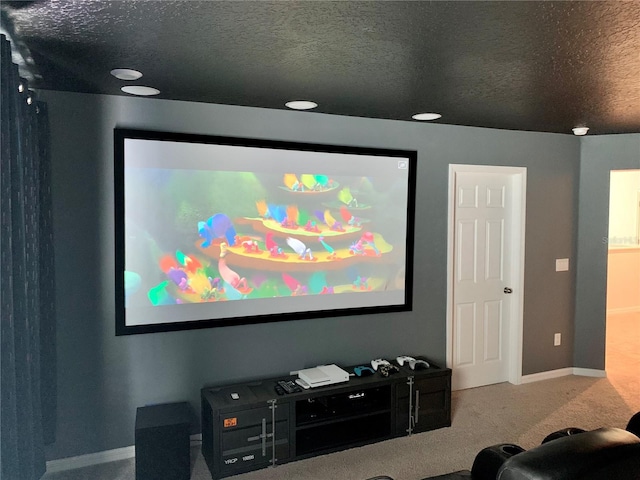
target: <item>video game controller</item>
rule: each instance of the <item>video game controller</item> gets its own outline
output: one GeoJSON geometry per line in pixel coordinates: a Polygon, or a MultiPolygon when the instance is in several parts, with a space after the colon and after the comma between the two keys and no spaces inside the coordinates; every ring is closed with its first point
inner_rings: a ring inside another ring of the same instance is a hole
{"type": "Polygon", "coordinates": [[[426,369],[430,368],[430,364],[426,361],[424,360],[418,359],[416,360],[412,360],[408,362],[409,366],[412,370],[419,370],[426,369]]]}
{"type": "Polygon", "coordinates": [[[359,377],[362,377],[372,375],[375,373],[374,369],[368,366],[360,366],[354,367],[354,374],[359,377]]]}
{"type": "Polygon", "coordinates": [[[392,365],[386,360],[382,359],[378,358],[380,359],[375,359],[371,361],[371,365],[373,368],[373,369],[377,371],[379,366],[386,365],[392,365]]]}
{"type": "Polygon", "coordinates": [[[399,367],[396,366],[390,363],[380,365],[378,371],[383,377],[388,377],[388,376],[399,372],[400,371],[399,367]]]}
{"type": "Polygon", "coordinates": [[[405,355],[401,355],[403,356],[399,356],[396,358],[396,362],[401,366],[402,366],[406,363],[405,362],[415,361],[415,358],[405,355]]]}
{"type": "Polygon", "coordinates": [[[410,368],[412,370],[416,370],[426,369],[430,368],[430,364],[427,361],[419,359],[415,359],[414,357],[404,355],[396,357],[396,361],[401,367],[406,363],[410,368]]]}

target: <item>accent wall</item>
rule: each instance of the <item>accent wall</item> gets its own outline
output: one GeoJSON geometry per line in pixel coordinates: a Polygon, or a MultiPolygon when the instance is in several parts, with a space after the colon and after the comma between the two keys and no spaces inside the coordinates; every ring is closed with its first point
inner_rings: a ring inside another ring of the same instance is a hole
{"type": "MultiPolygon", "coordinates": [[[[46,451],[50,460],[134,445],[135,408],[149,404],[188,400],[197,414],[202,386],[247,381],[325,363],[353,365],[379,357],[395,358],[399,354],[425,355],[434,362],[444,364],[446,331],[448,166],[453,163],[528,167],[523,362],[523,375],[574,366],[575,269],[555,273],[555,258],[570,258],[570,266],[579,265],[576,254],[581,140],[570,135],[513,131],[326,115],[322,114],[114,96],[42,91],[39,97],[48,103],[52,136],[52,185],[57,298],[58,438],[46,451]],[[339,317],[116,337],[114,322],[114,172],[113,131],[115,127],[418,151],[415,233],[414,311],[362,316],[339,317]],[[553,333],[562,332],[563,345],[553,347],[553,333]]],[[[575,331],[581,354],[590,353],[575,331]]]]}

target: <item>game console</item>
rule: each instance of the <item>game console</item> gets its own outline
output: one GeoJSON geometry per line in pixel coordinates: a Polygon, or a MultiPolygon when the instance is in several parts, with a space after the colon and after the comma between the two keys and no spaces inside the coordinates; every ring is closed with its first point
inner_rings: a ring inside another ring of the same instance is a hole
{"type": "Polygon", "coordinates": [[[349,381],[349,373],[334,364],[324,365],[298,371],[298,377],[308,384],[310,388],[312,388],[345,382],[349,381]]]}

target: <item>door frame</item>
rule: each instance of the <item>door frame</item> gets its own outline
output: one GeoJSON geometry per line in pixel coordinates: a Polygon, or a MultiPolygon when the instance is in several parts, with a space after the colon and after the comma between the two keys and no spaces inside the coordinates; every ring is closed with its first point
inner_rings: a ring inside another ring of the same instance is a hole
{"type": "Polygon", "coordinates": [[[453,346],[454,342],[453,333],[454,264],[455,242],[455,201],[456,197],[455,184],[456,173],[490,173],[510,175],[513,180],[512,198],[515,214],[511,243],[512,261],[510,267],[510,271],[513,287],[513,294],[510,312],[508,362],[508,382],[517,385],[522,383],[523,318],[524,304],[524,276],[525,256],[526,202],[527,167],[489,166],[481,165],[449,164],[449,171],[447,264],[446,360],[448,368],[453,368],[453,346]]]}

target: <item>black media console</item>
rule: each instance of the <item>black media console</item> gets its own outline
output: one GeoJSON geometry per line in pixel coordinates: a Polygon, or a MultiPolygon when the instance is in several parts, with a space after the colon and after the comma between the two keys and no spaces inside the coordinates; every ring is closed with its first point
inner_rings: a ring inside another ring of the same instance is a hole
{"type": "Polygon", "coordinates": [[[414,371],[405,366],[397,373],[384,377],[379,373],[365,377],[352,376],[348,382],[281,395],[276,394],[275,387],[279,380],[290,380],[296,377],[280,377],[243,384],[201,389],[202,425],[202,452],[211,472],[213,480],[283,463],[410,434],[451,426],[451,369],[434,367],[414,371]]]}

